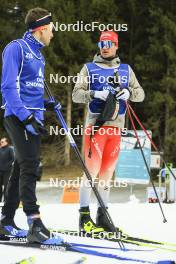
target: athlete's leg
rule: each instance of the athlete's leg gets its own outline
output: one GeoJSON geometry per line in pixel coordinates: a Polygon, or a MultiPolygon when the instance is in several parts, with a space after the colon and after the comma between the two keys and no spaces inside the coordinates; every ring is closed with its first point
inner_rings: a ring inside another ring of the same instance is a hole
{"type": "Polygon", "coordinates": [[[6,191],[4,198],[4,205],[2,209],[2,214],[6,216],[8,218],[13,219],[15,214],[15,212],[19,205],[20,200],[19,197],[19,181],[20,169],[16,159],[14,162],[14,164],[11,176],[10,175],[9,181],[7,186],[6,191]]]}
{"type": "Polygon", "coordinates": [[[101,195],[106,206],[108,202],[110,189],[109,185],[113,175],[117,161],[120,149],[120,139],[121,141],[120,130],[117,128],[113,128],[112,126],[112,130],[108,129],[110,127],[103,127],[107,130],[106,131],[107,140],[103,150],[102,162],[99,174],[99,180],[98,189],[101,195]]]}
{"type": "MultiPolygon", "coordinates": [[[[106,142],[106,137],[101,135],[97,132],[90,141],[90,126],[88,130],[88,127],[85,131],[84,139],[85,145],[85,164],[93,180],[95,180],[100,170],[102,163],[102,158],[104,146],[106,142]],[[89,157],[89,152],[91,148],[91,157],[89,157]]],[[[91,189],[89,181],[88,181],[86,176],[84,173],[83,178],[81,183],[80,192],[80,207],[84,207],[89,206],[91,193],[91,189]]]]}
{"type": "MultiPolygon", "coordinates": [[[[40,138],[39,136],[32,136],[29,132],[26,136],[23,125],[15,116],[11,116],[5,119],[5,126],[13,144],[16,156],[17,161],[20,169],[20,176],[18,171],[16,171],[15,178],[10,178],[9,185],[11,182],[11,190],[13,187],[17,190],[17,183],[19,186],[20,198],[23,204],[23,208],[24,212],[28,215],[35,214],[39,214],[39,207],[36,203],[36,197],[35,192],[37,175],[37,171],[39,163],[40,138]],[[19,180],[16,178],[20,177],[19,180]]],[[[7,198],[7,202],[6,202],[3,210],[6,211],[8,207],[8,203],[9,199],[8,196],[11,195],[8,189],[7,198]]]]}
{"type": "MultiPolygon", "coordinates": [[[[85,147],[85,163],[91,176],[93,181],[94,181],[99,172],[101,166],[103,149],[106,141],[106,137],[99,135],[98,131],[93,137],[91,141],[90,138],[90,134],[88,133],[88,129],[86,129],[85,136],[84,135],[85,147]],[[89,157],[89,154],[91,148],[91,157],[89,157]]],[[[95,225],[90,215],[89,205],[90,201],[91,191],[91,187],[89,182],[85,174],[81,183],[80,192],[80,208],[79,213],[80,211],[79,225],[80,231],[88,232],[92,232],[97,233],[102,232],[105,230],[102,228],[100,228],[95,225]]]]}
{"type": "Polygon", "coordinates": [[[3,192],[4,198],[3,198],[5,201],[5,195],[8,183],[12,169],[8,169],[10,170],[4,171],[3,176],[3,182],[4,188],[3,192]]]}
{"type": "MultiPolygon", "coordinates": [[[[99,180],[98,189],[106,207],[108,208],[109,195],[110,191],[111,181],[118,157],[119,152],[120,148],[120,132],[118,132],[118,128],[113,128],[115,133],[112,135],[107,135],[107,139],[106,144],[104,147],[103,155],[102,159],[102,163],[99,175],[99,180]]],[[[111,226],[107,220],[104,216],[102,209],[98,203],[98,207],[96,220],[96,224],[102,227],[107,231],[112,231],[111,226]]],[[[106,131],[110,131],[106,129],[109,127],[105,127],[106,131]]]]}

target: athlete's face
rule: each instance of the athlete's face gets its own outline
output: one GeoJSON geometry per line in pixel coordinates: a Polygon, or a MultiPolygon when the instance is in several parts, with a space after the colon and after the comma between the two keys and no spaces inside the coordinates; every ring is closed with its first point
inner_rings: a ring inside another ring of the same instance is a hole
{"type": "Polygon", "coordinates": [[[40,32],[41,33],[40,37],[40,41],[46,46],[49,46],[50,42],[53,37],[53,23],[51,22],[50,24],[45,26],[40,32]]]}
{"type": "Polygon", "coordinates": [[[100,49],[100,53],[103,58],[114,57],[116,54],[117,49],[118,49],[116,45],[114,44],[116,43],[112,43],[112,47],[108,48],[105,47],[101,48],[100,49]]]}

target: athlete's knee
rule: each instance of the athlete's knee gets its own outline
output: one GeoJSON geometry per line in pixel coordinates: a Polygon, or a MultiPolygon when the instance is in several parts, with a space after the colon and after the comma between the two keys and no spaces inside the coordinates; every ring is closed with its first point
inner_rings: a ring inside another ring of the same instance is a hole
{"type": "Polygon", "coordinates": [[[39,160],[33,159],[26,159],[21,162],[20,163],[20,176],[21,174],[24,178],[25,176],[26,175],[30,175],[37,176],[37,173],[39,165],[39,160]]]}
{"type": "Polygon", "coordinates": [[[90,172],[89,171],[91,178],[92,179],[88,179],[86,175],[85,174],[84,172],[81,183],[81,186],[88,187],[88,188],[91,187],[91,184],[95,184],[96,182],[97,176],[98,175],[90,172]]]}

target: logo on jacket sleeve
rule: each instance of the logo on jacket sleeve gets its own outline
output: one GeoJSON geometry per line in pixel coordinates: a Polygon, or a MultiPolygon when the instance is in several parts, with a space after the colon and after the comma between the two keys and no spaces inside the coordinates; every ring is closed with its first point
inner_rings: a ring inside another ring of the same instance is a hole
{"type": "Polygon", "coordinates": [[[33,57],[32,53],[28,53],[28,51],[25,56],[25,58],[29,59],[33,59],[33,57]]]}

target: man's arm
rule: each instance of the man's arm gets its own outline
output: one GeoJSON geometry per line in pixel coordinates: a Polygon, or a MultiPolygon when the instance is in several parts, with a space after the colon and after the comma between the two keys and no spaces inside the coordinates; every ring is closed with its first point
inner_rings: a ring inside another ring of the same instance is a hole
{"type": "Polygon", "coordinates": [[[84,65],[80,72],[78,76],[78,78],[73,90],[72,94],[72,98],[73,102],[78,103],[85,103],[85,104],[89,103],[92,99],[90,93],[90,91],[88,89],[88,75],[86,66],[84,65]]]}
{"type": "Polygon", "coordinates": [[[17,89],[16,84],[16,80],[21,67],[22,57],[21,49],[18,43],[17,42],[13,42],[7,46],[4,51],[3,56],[2,77],[1,84],[2,94],[5,99],[7,104],[10,108],[14,115],[18,117],[21,121],[25,120],[30,114],[30,113],[24,106],[20,98],[19,92],[17,89]]]}
{"type": "Polygon", "coordinates": [[[138,81],[131,67],[130,66],[129,83],[129,89],[131,93],[131,95],[129,99],[131,100],[129,101],[138,102],[142,102],[144,100],[145,96],[145,94],[143,88],[140,86],[138,81]]]}

